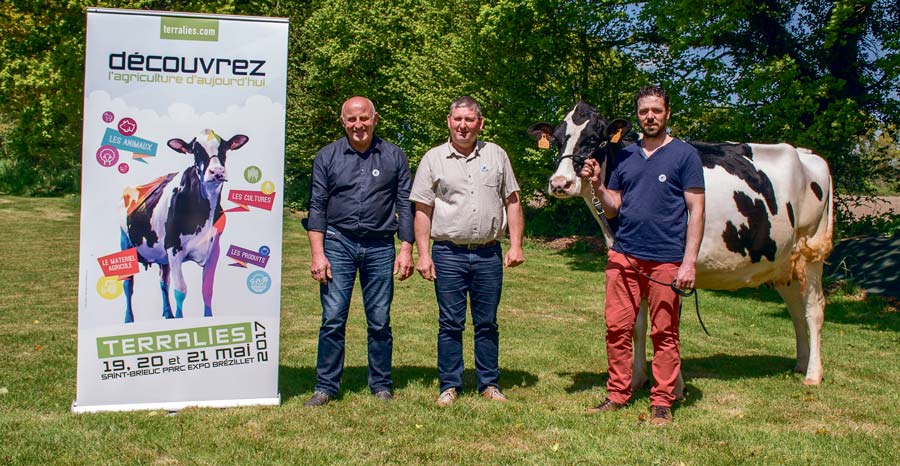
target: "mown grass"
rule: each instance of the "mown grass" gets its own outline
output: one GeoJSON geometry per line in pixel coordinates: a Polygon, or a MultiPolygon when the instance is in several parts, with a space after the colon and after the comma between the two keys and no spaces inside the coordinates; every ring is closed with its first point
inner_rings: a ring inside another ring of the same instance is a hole
{"type": "MultiPolygon", "coordinates": [[[[561,252],[528,240],[525,265],[507,271],[500,314],[502,384],[512,402],[502,405],[481,400],[474,391],[474,373],[468,368],[464,378],[467,390],[456,404],[442,411],[432,405],[439,389],[436,374],[436,306],[431,285],[417,277],[398,284],[393,310],[395,402],[376,402],[366,388],[365,326],[358,295],[352,307],[343,390],[338,401],[318,410],[301,406],[314,387],[316,338],[320,315],[316,285],[308,276],[308,247],[296,215],[286,214],[280,374],[281,406],[231,409],[185,409],[172,416],[162,411],[73,415],[68,411],[75,394],[79,199],[0,198],[0,402],[0,464],[768,464],[899,464],[900,387],[900,316],[887,302],[844,290],[830,297],[822,340],[826,379],[820,387],[803,387],[800,375],[793,374],[794,338],[791,323],[776,293],[765,289],[726,293],[701,292],[701,306],[712,337],[704,336],[691,309],[686,308],[681,332],[688,399],[676,406],[674,427],[654,429],[646,423],[649,391],[641,390],[627,409],[602,416],[586,416],[582,410],[603,399],[606,367],[602,335],[602,259],[578,247],[561,252]]],[[[471,328],[465,334],[467,366],[472,367],[471,328]]]]}

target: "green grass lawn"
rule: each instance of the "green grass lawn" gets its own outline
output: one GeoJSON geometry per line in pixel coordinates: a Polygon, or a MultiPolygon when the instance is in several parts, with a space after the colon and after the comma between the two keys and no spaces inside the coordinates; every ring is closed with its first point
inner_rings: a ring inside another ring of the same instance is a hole
{"type": "Polygon", "coordinates": [[[604,415],[585,416],[582,410],[604,399],[606,370],[602,315],[602,261],[598,255],[573,249],[558,251],[527,240],[525,265],[506,271],[500,314],[502,385],[511,402],[499,404],[482,400],[475,392],[471,326],[465,334],[466,389],[456,404],[444,410],[433,406],[438,393],[436,362],[437,311],[432,285],[416,276],[397,285],[393,308],[395,401],[386,404],[373,399],[366,386],[365,324],[358,289],[352,306],[342,393],[337,401],[319,410],[302,407],[315,385],[315,352],[320,313],[316,284],[308,277],[309,248],[296,216],[286,213],[279,387],[283,398],[282,406],[229,409],[185,409],[172,416],[162,411],[74,415],[69,408],[75,396],[79,199],[0,198],[0,464],[802,464],[900,464],[900,353],[900,315],[887,302],[845,290],[830,296],[822,339],[825,380],[820,387],[805,387],[794,373],[794,339],[791,321],[775,291],[764,289],[727,293],[701,291],[701,306],[712,337],[703,335],[692,309],[686,307],[682,325],[683,357],[688,399],[675,407],[675,425],[656,429],[647,423],[649,390],[638,391],[627,409],[604,415]]]}

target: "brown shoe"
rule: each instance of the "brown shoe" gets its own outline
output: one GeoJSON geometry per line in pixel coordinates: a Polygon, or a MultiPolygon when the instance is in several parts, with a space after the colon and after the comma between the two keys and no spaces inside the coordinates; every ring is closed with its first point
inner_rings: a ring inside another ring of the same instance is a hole
{"type": "Polygon", "coordinates": [[[662,426],[671,424],[673,420],[672,412],[670,407],[660,406],[651,406],[651,417],[650,424],[656,426],[662,426]]]}
{"type": "Polygon", "coordinates": [[[596,406],[588,409],[586,411],[587,414],[593,414],[603,412],[609,412],[616,411],[626,406],[625,404],[621,404],[613,401],[608,398],[596,406]]]}
{"type": "Polygon", "coordinates": [[[454,403],[458,396],[456,388],[448,388],[442,392],[436,402],[437,407],[445,407],[450,405],[454,403]]]}
{"type": "Polygon", "coordinates": [[[494,386],[488,386],[488,388],[483,391],[481,395],[483,398],[488,399],[494,401],[503,402],[507,402],[508,400],[498,387],[494,386]]]}
{"type": "Polygon", "coordinates": [[[306,402],[304,404],[305,407],[316,407],[323,406],[327,404],[331,401],[333,397],[326,393],[321,391],[315,391],[311,398],[306,402]]]}

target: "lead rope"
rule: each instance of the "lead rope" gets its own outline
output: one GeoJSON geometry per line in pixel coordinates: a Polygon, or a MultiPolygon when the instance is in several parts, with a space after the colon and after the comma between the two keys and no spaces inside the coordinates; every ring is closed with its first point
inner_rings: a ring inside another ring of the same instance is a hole
{"type": "MultiPolygon", "coordinates": [[[[671,287],[674,292],[682,297],[689,297],[693,295],[695,299],[695,308],[697,317],[702,329],[707,336],[711,336],[702,319],[699,307],[699,297],[696,288],[692,288],[684,290],[677,287],[674,280],[670,283],[666,283],[655,279],[644,273],[630,260],[629,255],[620,244],[620,249],[622,249],[623,255],[630,266],[639,274],[650,281],[661,285],[671,287]]],[[[587,182],[591,185],[591,201],[600,218],[604,218],[605,214],[603,209],[602,204],[596,194],[593,184],[588,178],[587,182]]],[[[684,303],[679,299],[679,321],[684,303]]]]}

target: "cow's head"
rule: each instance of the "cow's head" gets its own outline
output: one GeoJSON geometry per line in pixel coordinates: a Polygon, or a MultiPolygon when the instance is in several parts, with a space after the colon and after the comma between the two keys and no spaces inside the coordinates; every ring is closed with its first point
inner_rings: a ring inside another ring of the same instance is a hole
{"type": "Polygon", "coordinates": [[[248,142],[249,138],[241,133],[225,141],[211,129],[204,129],[200,134],[189,142],[176,138],[168,140],[168,146],[174,150],[186,154],[193,154],[195,170],[199,179],[205,184],[220,185],[227,180],[227,173],[225,167],[227,151],[239,149],[248,142]]]}
{"type": "MultiPolygon", "coordinates": [[[[586,159],[595,158],[600,162],[602,171],[608,168],[607,160],[609,153],[613,155],[622,144],[633,142],[633,135],[630,131],[631,125],[627,120],[619,119],[609,122],[600,115],[596,108],[580,100],[566,116],[564,120],[554,127],[546,123],[536,123],[527,130],[536,139],[545,138],[558,147],[556,172],[550,177],[548,193],[556,197],[563,198],[582,195],[582,184],[579,174],[586,159]]],[[[606,172],[602,181],[606,182],[606,172]]]]}

